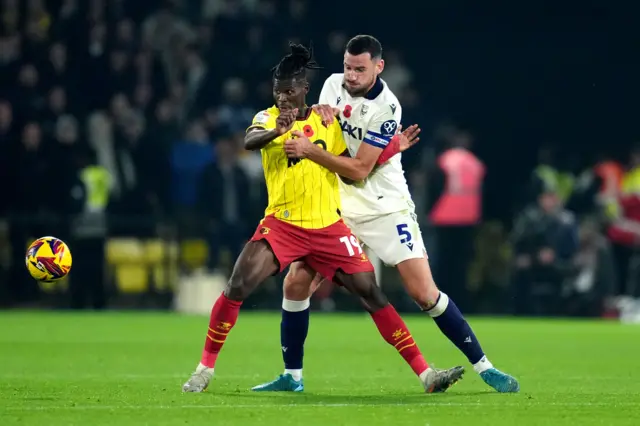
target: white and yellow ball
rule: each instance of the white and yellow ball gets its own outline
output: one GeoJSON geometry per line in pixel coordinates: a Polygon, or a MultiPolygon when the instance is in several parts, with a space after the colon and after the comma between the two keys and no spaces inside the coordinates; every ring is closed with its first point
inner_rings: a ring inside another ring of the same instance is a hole
{"type": "Polygon", "coordinates": [[[31,276],[38,281],[49,282],[57,281],[68,275],[72,265],[72,258],[71,253],[68,247],[62,240],[49,236],[36,239],[29,247],[26,254],[25,260],[27,268],[31,276]]]}

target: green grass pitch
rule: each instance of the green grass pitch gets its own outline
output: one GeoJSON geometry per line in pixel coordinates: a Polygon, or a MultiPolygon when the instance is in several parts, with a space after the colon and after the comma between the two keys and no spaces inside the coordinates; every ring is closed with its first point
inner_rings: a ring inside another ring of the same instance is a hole
{"type": "Polygon", "coordinates": [[[640,327],[609,322],[472,318],[471,322],[494,364],[520,378],[521,392],[515,395],[498,394],[489,389],[426,316],[406,316],[406,320],[427,359],[440,368],[460,364],[468,368],[465,378],[445,394],[424,395],[420,384],[393,349],[382,340],[367,315],[331,315],[312,313],[310,333],[306,347],[305,380],[306,391],[302,394],[251,393],[249,387],[273,378],[280,371],[279,314],[243,312],[228,340],[216,368],[216,377],[206,394],[181,394],[181,386],[199,360],[208,318],[163,313],[82,313],[0,312],[0,425],[335,425],[418,425],[422,426],[485,425],[640,425],[640,327]]]}

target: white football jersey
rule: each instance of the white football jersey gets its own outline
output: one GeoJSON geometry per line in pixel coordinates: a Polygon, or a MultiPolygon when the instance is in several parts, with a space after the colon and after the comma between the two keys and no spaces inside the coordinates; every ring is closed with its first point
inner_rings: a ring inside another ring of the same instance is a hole
{"type": "MultiPolygon", "coordinates": [[[[341,110],[339,118],[346,144],[351,156],[354,158],[362,142],[378,147],[384,148],[395,134],[401,120],[402,110],[398,100],[382,79],[378,80],[371,91],[364,97],[351,97],[343,87],[343,73],[331,75],[325,82],[320,97],[319,104],[328,104],[341,110]]],[[[375,168],[366,180],[352,185],[340,183],[342,215],[346,217],[371,216],[415,209],[411,199],[401,162],[401,154],[397,154],[383,165],[375,168]]]]}

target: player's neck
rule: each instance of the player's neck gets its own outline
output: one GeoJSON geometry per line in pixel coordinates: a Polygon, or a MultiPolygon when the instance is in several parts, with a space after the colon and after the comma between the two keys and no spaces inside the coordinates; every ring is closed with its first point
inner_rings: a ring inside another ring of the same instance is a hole
{"type": "Polygon", "coordinates": [[[309,118],[310,112],[313,110],[310,108],[305,104],[304,107],[298,109],[298,114],[296,118],[297,120],[301,120],[303,121],[309,118]]]}

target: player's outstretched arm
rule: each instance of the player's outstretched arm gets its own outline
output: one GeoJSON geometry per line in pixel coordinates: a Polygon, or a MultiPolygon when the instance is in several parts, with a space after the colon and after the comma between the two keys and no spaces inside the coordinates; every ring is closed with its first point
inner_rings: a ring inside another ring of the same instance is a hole
{"type": "Polygon", "coordinates": [[[357,181],[365,179],[374,167],[377,159],[382,151],[382,149],[364,144],[362,144],[355,158],[339,156],[325,150],[314,144],[301,132],[293,130],[292,135],[297,138],[285,141],[284,147],[285,151],[290,158],[307,158],[341,176],[357,181]]]}
{"type": "MultiPolygon", "coordinates": [[[[360,181],[366,178],[370,174],[383,152],[382,148],[366,143],[362,143],[355,157],[337,156],[312,143],[306,138],[302,132],[295,131],[291,134],[297,137],[294,139],[287,140],[284,147],[288,156],[292,158],[307,158],[339,175],[355,181],[360,181]]],[[[413,145],[419,140],[418,135],[421,132],[417,125],[413,125],[400,134],[396,135],[399,142],[393,146],[395,150],[394,154],[403,151],[413,145]]]]}

